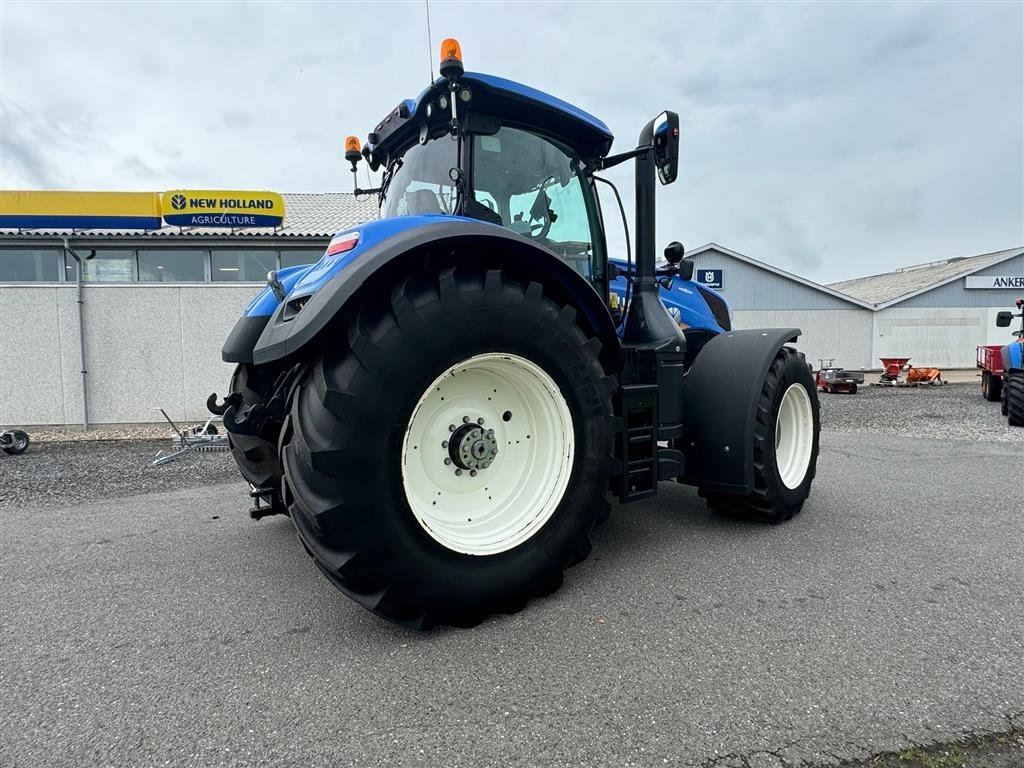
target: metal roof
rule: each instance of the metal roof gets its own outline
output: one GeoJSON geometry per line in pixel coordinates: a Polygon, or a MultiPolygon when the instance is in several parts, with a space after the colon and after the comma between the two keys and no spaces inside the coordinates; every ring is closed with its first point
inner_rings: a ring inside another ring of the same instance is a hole
{"type": "Polygon", "coordinates": [[[872,305],[858,298],[839,291],[832,287],[819,284],[774,266],[729,249],[712,242],[697,248],[687,251],[687,256],[693,256],[708,251],[716,251],[756,267],[770,272],[820,292],[857,306],[869,309],[874,309],[872,305]]]}
{"type": "Polygon", "coordinates": [[[1024,253],[1024,246],[1011,249],[973,256],[955,258],[900,268],[892,272],[832,283],[827,287],[869,303],[879,309],[895,304],[1024,253]]]}
{"type": "Polygon", "coordinates": [[[289,238],[331,237],[338,231],[377,217],[378,213],[375,196],[362,196],[358,198],[351,192],[315,192],[310,193],[282,193],[285,203],[285,217],[283,226],[235,228],[223,227],[181,227],[166,225],[154,230],[127,229],[123,230],[105,229],[72,230],[64,229],[20,229],[0,228],[0,237],[13,236],[21,239],[39,237],[53,237],[73,234],[93,238],[139,239],[182,238],[289,238]]]}

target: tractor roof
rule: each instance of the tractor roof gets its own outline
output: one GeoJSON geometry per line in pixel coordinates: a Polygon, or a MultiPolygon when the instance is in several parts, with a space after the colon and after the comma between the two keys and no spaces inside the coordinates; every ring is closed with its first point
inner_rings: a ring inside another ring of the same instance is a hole
{"type": "MultiPolygon", "coordinates": [[[[603,157],[609,152],[614,136],[604,122],[574,105],[526,85],[488,74],[467,72],[458,80],[462,88],[471,90],[472,98],[468,105],[459,104],[460,110],[468,108],[470,112],[525,126],[546,134],[577,150],[584,158],[603,157]]],[[[427,119],[426,110],[428,104],[433,102],[433,121],[443,117],[436,104],[437,96],[447,92],[447,81],[440,77],[416,98],[405,100],[377,125],[371,137],[370,148],[381,147],[390,153],[403,147],[418,136],[418,125],[427,119]]]]}

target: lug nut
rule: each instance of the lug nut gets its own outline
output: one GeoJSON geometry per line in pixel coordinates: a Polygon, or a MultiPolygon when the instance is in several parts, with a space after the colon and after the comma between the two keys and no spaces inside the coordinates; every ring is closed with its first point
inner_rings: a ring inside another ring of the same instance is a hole
{"type": "Polygon", "coordinates": [[[443,448],[447,448],[449,444],[448,441],[444,440],[446,441],[442,441],[441,447],[443,448]]]}
{"type": "Polygon", "coordinates": [[[483,419],[482,417],[477,419],[477,423],[482,426],[485,422],[484,417],[483,419]]]}
{"type": "Polygon", "coordinates": [[[470,422],[470,418],[468,416],[464,416],[462,420],[464,424],[465,423],[469,423],[470,422]]]}
{"type": "Polygon", "coordinates": [[[473,477],[475,477],[477,475],[477,471],[475,469],[470,471],[470,475],[473,477]]]}
{"type": "Polygon", "coordinates": [[[487,433],[487,437],[493,437],[494,435],[494,430],[492,429],[488,429],[486,435],[487,433]]]}
{"type": "Polygon", "coordinates": [[[454,432],[456,428],[457,427],[453,424],[452,424],[450,425],[449,426],[449,432],[454,432]]]}
{"type": "Polygon", "coordinates": [[[445,458],[444,460],[444,464],[446,465],[450,465],[452,462],[450,458],[445,458]]]}
{"type": "Polygon", "coordinates": [[[462,474],[462,470],[460,469],[456,469],[455,472],[456,476],[461,476],[462,474]]]}

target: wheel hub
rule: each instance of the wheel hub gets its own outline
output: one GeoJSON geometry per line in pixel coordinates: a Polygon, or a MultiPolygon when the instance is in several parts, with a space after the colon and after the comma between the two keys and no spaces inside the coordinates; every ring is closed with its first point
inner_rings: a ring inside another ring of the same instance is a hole
{"type": "Polygon", "coordinates": [[[468,417],[464,417],[464,422],[461,426],[450,425],[452,433],[447,445],[450,461],[459,469],[474,472],[488,468],[498,453],[497,441],[492,430],[484,427],[482,418],[473,423],[468,417]]]}

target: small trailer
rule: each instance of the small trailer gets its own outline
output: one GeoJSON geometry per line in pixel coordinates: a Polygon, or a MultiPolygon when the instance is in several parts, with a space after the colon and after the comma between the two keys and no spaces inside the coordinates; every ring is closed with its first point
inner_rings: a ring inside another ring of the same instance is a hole
{"type": "Polygon", "coordinates": [[[857,394],[858,385],[863,385],[865,379],[863,372],[846,370],[834,366],[834,359],[819,359],[820,367],[815,376],[816,386],[822,391],[830,393],[842,393],[857,394]]]}

